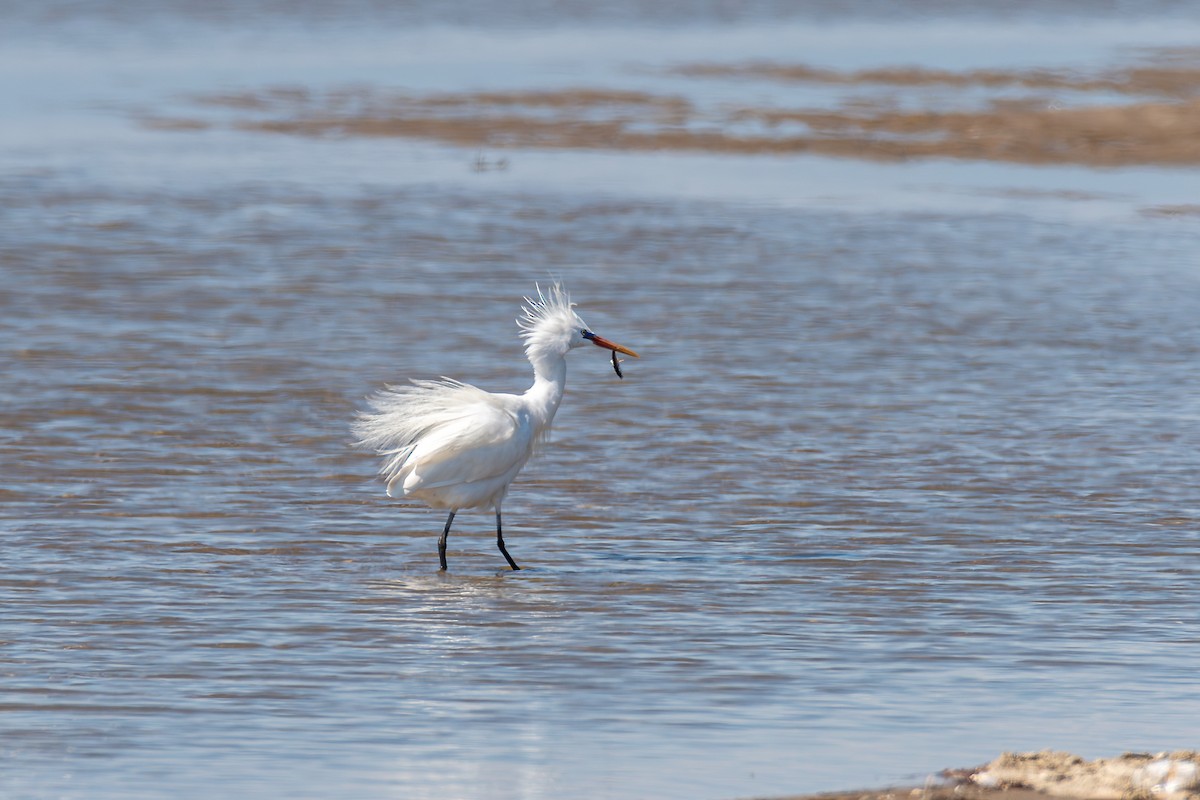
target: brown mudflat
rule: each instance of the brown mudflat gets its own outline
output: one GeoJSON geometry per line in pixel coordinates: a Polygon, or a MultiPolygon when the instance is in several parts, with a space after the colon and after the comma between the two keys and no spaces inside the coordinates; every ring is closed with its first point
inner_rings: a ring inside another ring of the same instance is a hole
{"type": "MultiPolygon", "coordinates": [[[[367,86],[319,93],[300,88],[274,88],[200,97],[200,106],[232,110],[232,125],[242,129],[307,136],[410,137],[475,148],[521,148],[700,152],[726,154],[808,154],[888,160],[947,158],[1023,163],[1104,166],[1200,164],[1200,67],[1193,54],[1167,50],[1151,62],[1092,72],[1042,69],[957,71],[908,67],[841,72],[799,64],[690,64],[674,72],[695,79],[699,92],[712,79],[811,85],[833,90],[838,99],[817,107],[755,104],[705,103],[691,96],[601,88],[578,88],[413,95],[367,86]]],[[[151,117],[145,122],[160,128],[188,129],[207,124],[204,120],[151,117]]]]}

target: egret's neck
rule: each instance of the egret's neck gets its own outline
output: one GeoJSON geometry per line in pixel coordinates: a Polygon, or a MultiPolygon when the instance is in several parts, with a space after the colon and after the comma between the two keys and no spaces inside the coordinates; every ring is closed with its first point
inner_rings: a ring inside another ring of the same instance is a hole
{"type": "Polygon", "coordinates": [[[548,425],[552,420],[564,394],[566,379],[566,360],[563,354],[531,349],[527,354],[534,369],[535,376],[534,383],[525,394],[530,403],[533,412],[543,425],[548,425]]]}

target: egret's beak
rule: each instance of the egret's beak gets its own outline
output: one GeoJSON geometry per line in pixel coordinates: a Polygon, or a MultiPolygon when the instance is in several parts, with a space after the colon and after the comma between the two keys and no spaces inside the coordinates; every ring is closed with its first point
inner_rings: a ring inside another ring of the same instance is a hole
{"type": "Polygon", "coordinates": [[[584,334],[585,337],[597,346],[628,355],[637,358],[641,357],[637,353],[630,349],[615,343],[595,334],[589,332],[584,334]]]}

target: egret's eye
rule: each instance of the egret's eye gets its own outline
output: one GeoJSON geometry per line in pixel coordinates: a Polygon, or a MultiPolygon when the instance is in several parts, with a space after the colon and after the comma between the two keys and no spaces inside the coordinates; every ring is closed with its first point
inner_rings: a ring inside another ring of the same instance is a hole
{"type": "Polygon", "coordinates": [[[594,337],[593,333],[586,329],[581,329],[581,335],[586,339],[590,339],[594,337]]]}

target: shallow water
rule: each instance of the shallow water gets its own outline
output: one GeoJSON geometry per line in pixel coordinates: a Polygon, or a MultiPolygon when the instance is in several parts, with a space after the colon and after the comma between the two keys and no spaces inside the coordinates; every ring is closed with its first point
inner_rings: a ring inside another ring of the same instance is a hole
{"type": "MultiPolygon", "coordinates": [[[[117,72],[99,74],[94,104],[67,99],[9,105],[26,131],[59,119],[61,138],[26,135],[0,171],[0,321],[7,379],[0,393],[0,513],[5,557],[0,658],[0,794],[13,797],[738,797],[921,780],[939,768],[986,761],[1003,749],[1065,748],[1089,755],[1195,746],[1200,435],[1197,220],[1139,214],[1147,204],[1186,199],[1196,174],[1013,169],[987,176],[986,167],[517,153],[509,172],[470,173],[472,153],[396,142],[295,140],[224,131],[147,131],[116,108],[226,87],[203,62],[126,87],[117,72]],[[521,296],[552,275],[565,280],[591,327],[641,352],[619,381],[602,353],[576,352],[551,447],[521,475],[504,506],[508,545],[525,572],[503,571],[485,512],[462,513],[450,542],[450,574],[436,572],[441,513],[385,499],[373,459],[350,448],[348,424],[364,395],[386,382],[445,374],[494,390],[521,390],[529,380],[513,322],[521,296]],[[842,176],[856,188],[840,202],[819,201],[842,176]],[[797,187],[786,178],[816,175],[829,185],[797,187]],[[95,125],[88,148],[73,120],[95,125]],[[694,166],[712,181],[694,189],[694,166]]],[[[79,43],[41,18],[25,21],[66,54],[79,43]]],[[[171,14],[145,23],[183,32],[193,23],[171,14]]],[[[241,85],[276,81],[253,69],[241,85]]],[[[198,29],[218,39],[233,21],[198,29]]]]}

